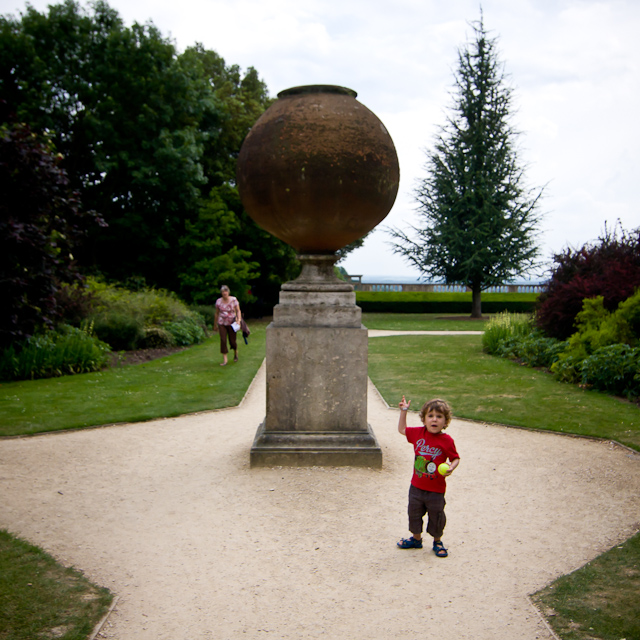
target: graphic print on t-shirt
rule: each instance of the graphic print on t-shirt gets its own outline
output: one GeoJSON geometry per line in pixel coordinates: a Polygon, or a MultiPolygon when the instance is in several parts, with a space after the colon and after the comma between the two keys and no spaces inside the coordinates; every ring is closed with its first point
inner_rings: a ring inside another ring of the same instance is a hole
{"type": "Polygon", "coordinates": [[[438,456],[442,455],[442,450],[438,447],[426,445],[424,439],[421,439],[416,442],[416,446],[415,448],[416,454],[414,466],[416,474],[419,478],[425,475],[434,476],[437,468],[435,460],[438,456]]]}

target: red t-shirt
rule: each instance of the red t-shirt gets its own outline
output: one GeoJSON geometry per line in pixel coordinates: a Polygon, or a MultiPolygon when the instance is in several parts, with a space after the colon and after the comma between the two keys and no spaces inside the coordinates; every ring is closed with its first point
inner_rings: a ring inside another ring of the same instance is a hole
{"type": "Polygon", "coordinates": [[[413,473],[411,484],[419,489],[439,493],[446,493],[446,482],[445,477],[438,473],[437,468],[441,463],[454,460],[460,457],[457,452],[454,441],[449,435],[443,432],[432,434],[423,426],[406,428],[406,438],[414,447],[415,457],[413,473]]]}

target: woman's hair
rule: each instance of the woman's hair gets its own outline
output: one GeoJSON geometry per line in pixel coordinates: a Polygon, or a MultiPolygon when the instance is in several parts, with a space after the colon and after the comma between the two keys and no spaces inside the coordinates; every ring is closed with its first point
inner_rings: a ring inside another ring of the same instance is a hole
{"type": "Polygon", "coordinates": [[[226,285],[222,285],[220,289],[221,292],[225,291],[230,292],[230,290],[228,286],[226,285]]]}
{"type": "Polygon", "coordinates": [[[445,428],[448,426],[452,418],[451,406],[445,400],[439,399],[432,399],[424,404],[419,414],[421,421],[424,423],[425,418],[428,413],[433,410],[437,412],[442,413],[445,417],[445,428]]]}

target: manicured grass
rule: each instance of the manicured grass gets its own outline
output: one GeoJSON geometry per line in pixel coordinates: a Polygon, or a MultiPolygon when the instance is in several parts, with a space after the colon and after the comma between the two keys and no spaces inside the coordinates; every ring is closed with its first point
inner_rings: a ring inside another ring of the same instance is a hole
{"type": "Polygon", "coordinates": [[[450,401],[455,417],[611,439],[640,451],[640,409],[637,405],[597,392],[584,390],[574,385],[558,382],[549,374],[519,365],[511,361],[484,354],[481,348],[481,336],[416,336],[373,338],[369,339],[369,375],[389,405],[395,406],[403,394],[417,405],[432,397],[442,397],[450,401]]]}
{"type": "Polygon", "coordinates": [[[116,423],[140,421],[232,406],[239,403],[264,358],[266,321],[252,321],[248,347],[240,338],[239,363],[230,362],[226,367],[220,367],[219,339],[216,335],[199,345],[163,358],[143,364],[115,368],[95,373],[40,380],[15,382],[0,384],[0,436],[19,435],[116,423]]]}
{"type": "Polygon", "coordinates": [[[441,314],[408,314],[399,313],[395,314],[383,313],[363,313],[363,324],[369,329],[379,329],[399,331],[413,331],[417,330],[440,331],[483,331],[488,319],[470,319],[469,314],[452,314],[445,317],[441,314]]]}
{"type": "Polygon", "coordinates": [[[62,640],[85,640],[108,609],[113,597],[108,590],[94,586],[80,572],[60,565],[47,553],[11,535],[0,529],[0,638],[8,640],[33,640],[37,638],[58,638],[62,640]]]}
{"type": "Polygon", "coordinates": [[[623,544],[613,548],[575,572],[561,578],[533,596],[533,600],[541,610],[556,633],[564,640],[625,640],[640,639],[640,532],[623,544]]]}

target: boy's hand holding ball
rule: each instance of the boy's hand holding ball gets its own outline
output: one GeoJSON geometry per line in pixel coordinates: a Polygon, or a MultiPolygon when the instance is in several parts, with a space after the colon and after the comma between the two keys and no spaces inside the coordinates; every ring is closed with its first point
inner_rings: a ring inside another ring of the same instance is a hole
{"type": "Polygon", "coordinates": [[[441,463],[438,467],[438,472],[443,476],[447,476],[450,472],[450,465],[446,463],[441,463]]]}

